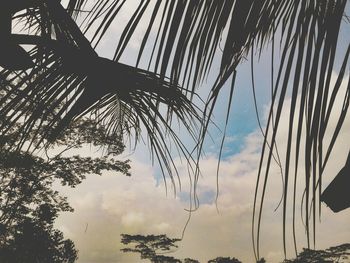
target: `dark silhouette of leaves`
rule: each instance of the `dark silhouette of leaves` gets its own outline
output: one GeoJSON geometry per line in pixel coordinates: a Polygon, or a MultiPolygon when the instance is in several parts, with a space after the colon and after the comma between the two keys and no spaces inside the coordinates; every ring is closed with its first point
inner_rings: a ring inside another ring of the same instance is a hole
{"type": "Polygon", "coordinates": [[[303,249],[303,251],[299,254],[298,254],[297,258],[290,260],[286,260],[282,262],[287,263],[324,263],[343,262],[350,259],[350,244],[344,244],[333,247],[331,247],[325,250],[321,250],[303,249]]]}
{"type": "MultiPolygon", "coordinates": [[[[282,207],[283,211],[283,241],[286,254],[287,217],[291,214],[294,248],[297,255],[296,225],[296,182],[301,171],[304,177],[303,209],[308,247],[316,241],[316,221],[321,212],[321,196],[323,188],[323,174],[349,110],[349,83],[344,96],[340,97],[340,87],[349,79],[348,72],[350,45],[346,43],[340,48],[341,27],[345,22],[346,0],[295,1],[285,0],[254,1],[222,0],[186,1],[182,0],[156,1],[140,1],[122,31],[112,59],[100,58],[94,49],[99,45],[127,1],[123,0],[69,0],[66,10],[58,1],[41,0],[31,1],[22,0],[1,9],[0,20],[1,45],[5,47],[0,54],[0,64],[6,68],[0,74],[0,89],[7,94],[0,98],[0,119],[4,121],[0,127],[3,139],[16,128],[18,135],[11,146],[22,150],[29,136],[33,136],[33,142],[52,142],[64,131],[71,121],[91,112],[100,124],[107,125],[109,134],[119,139],[125,135],[134,136],[137,143],[141,138],[141,128],[147,132],[149,144],[154,158],[162,164],[162,170],[169,173],[173,183],[176,169],[169,146],[169,140],[175,144],[178,153],[194,164],[188,169],[194,172],[194,186],[198,179],[199,161],[213,112],[224,85],[230,77],[234,79],[241,63],[250,52],[259,55],[271,44],[274,61],[275,42],[279,41],[280,60],[276,70],[278,74],[271,79],[272,95],[270,109],[267,120],[256,186],[252,223],[252,235],[256,259],[259,259],[260,230],[270,169],[274,159],[282,114],[287,96],[291,94],[291,103],[287,127],[288,133],[282,170],[284,178],[282,207]],[[147,25],[134,67],[119,62],[141,23],[147,25]],[[206,99],[203,113],[195,103],[196,89],[212,71],[215,81],[206,99]],[[173,117],[178,119],[195,141],[195,149],[188,149],[173,129],[173,117]],[[341,99],[343,105],[340,113],[335,118],[336,128],[330,127],[330,117],[335,111],[335,102],[341,99]],[[11,34],[11,20],[23,23],[26,34],[11,34]],[[30,133],[39,123],[45,123],[45,132],[30,133]],[[20,48],[21,44],[35,45],[28,53],[20,48]],[[214,71],[214,58],[219,58],[219,67],[214,71]],[[334,71],[338,72],[335,83],[331,79],[334,71]],[[329,131],[333,135],[329,142],[325,136],[329,131]],[[145,52],[147,46],[152,48],[151,55],[145,52]],[[160,23],[155,23],[156,17],[160,17],[160,23]]],[[[234,90],[234,80],[231,89],[231,98],[234,90]]],[[[275,68],[273,64],[271,70],[273,75],[275,68]]],[[[348,203],[340,209],[349,207],[348,203]]]]}
{"type": "Polygon", "coordinates": [[[74,246],[74,243],[70,240],[64,240],[62,232],[61,232],[53,228],[53,221],[57,216],[56,208],[47,204],[44,204],[39,206],[34,210],[32,215],[27,215],[20,219],[12,219],[17,222],[11,226],[11,230],[5,230],[1,233],[0,252],[0,261],[6,263],[29,263],[42,262],[65,263],[74,263],[77,259],[77,251],[74,246]]]}
{"type": "MultiPolygon", "coordinates": [[[[72,241],[64,238],[61,231],[54,229],[54,222],[60,212],[72,212],[73,210],[68,203],[66,197],[61,196],[59,192],[53,189],[53,183],[59,182],[63,185],[74,187],[81,183],[88,174],[102,175],[102,171],[107,170],[122,174],[129,175],[129,162],[116,160],[115,157],[123,151],[124,146],[120,140],[111,142],[111,138],[107,137],[104,127],[90,120],[82,119],[73,123],[57,140],[55,145],[50,145],[55,149],[45,149],[45,154],[41,153],[42,149],[31,151],[12,150],[11,143],[17,139],[18,130],[13,129],[4,137],[0,136],[2,144],[0,151],[0,262],[9,263],[34,263],[38,262],[69,263],[75,262],[77,258],[77,252],[72,241]],[[69,154],[70,149],[76,150],[89,144],[106,150],[104,156],[96,158],[84,157],[69,154]]],[[[31,130],[31,136],[39,129],[45,129],[45,127],[37,126],[31,130]]]]}
{"type": "Polygon", "coordinates": [[[243,263],[237,259],[233,257],[234,258],[226,257],[218,257],[214,259],[208,261],[208,263],[243,263]]]}
{"type": "Polygon", "coordinates": [[[157,263],[165,262],[170,263],[181,263],[181,261],[173,257],[163,255],[164,253],[169,252],[173,249],[177,247],[176,242],[180,241],[180,239],[173,239],[169,238],[165,235],[145,235],[147,236],[139,235],[135,235],[121,234],[121,243],[125,245],[131,245],[135,244],[133,248],[124,248],[120,251],[127,252],[140,253],[141,259],[148,259],[152,262],[157,263]]]}
{"type": "Polygon", "coordinates": [[[184,263],[199,263],[199,261],[194,259],[189,258],[185,258],[183,262],[184,263]]]}

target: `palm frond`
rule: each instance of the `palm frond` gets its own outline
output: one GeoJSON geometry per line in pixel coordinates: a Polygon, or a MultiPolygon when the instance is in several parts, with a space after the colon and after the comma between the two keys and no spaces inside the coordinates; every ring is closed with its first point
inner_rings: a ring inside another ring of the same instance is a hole
{"type": "MultiPolygon", "coordinates": [[[[347,0],[300,0],[234,1],[198,0],[140,1],[123,30],[116,45],[113,61],[99,58],[94,50],[127,3],[123,0],[70,0],[66,12],[58,2],[40,0],[17,18],[28,22],[26,26],[34,29],[40,39],[30,54],[36,65],[31,71],[11,72],[6,70],[1,73],[3,81],[9,83],[2,87],[6,94],[0,105],[0,116],[6,117],[1,130],[6,131],[20,118],[26,119],[23,132],[30,130],[32,123],[42,120],[49,120],[53,129],[60,130],[73,118],[88,112],[95,112],[101,120],[110,123],[110,131],[135,130],[135,134],[140,135],[141,122],[145,126],[156,158],[165,163],[165,168],[169,171],[172,164],[160,123],[177,143],[182,151],[191,156],[171,128],[172,115],[177,116],[198,141],[197,149],[201,151],[213,110],[225,82],[239,70],[238,66],[254,46],[260,54],[279,34],[281,57],[272,96],[272,101],[265,132],[255,194],[252,232],[256,257],[259,258],[260,231],[267,185],[282,113],[285,108],[285,100],[291,92],[291,106],[289,110],[288,136],[284,164],[283,229],[284,249],[286,254],[286,225],[289,205],[292,205],[293,232],[296,254],[297,248],[295,225],[296,215],[296,181],[301,172],[305,178],[305,200],[302,204],[305,218],[308,245],[316,240],[316,219],[321,210],[320,200],[323,173],[348,111],[349,100],[348,91],[330,143],[326,144],[325,136],[340,87],[347,76],[350,47],[349,42],[345,53],[338,49],[338,41],[347,0]],[[221,62],[205,106],[203,116],[198,116],[198,111],[191,101],[196,89],[210,72],[215,72],[213,65],[217,57],[221,62]],[[135,64],[139,67],[147,68],[147,71],[120,64],[120,60],[140,24],[147,25],[135,64]],[[99,79],[115,83],[114,75],[127,83],[126,88],[105,85],[99,91],[92,87],[100,86],[99,79]],[[336,83],[331,85],[332,72],[337,68],[339,60],[341,65],[336,83]],[[160,102],[167,106],[166,118],[160,112],[160,102]],[[32,113],[20,111],[26,105],[34,105],[32,113]],[[192,125],[197,120],[200,126],[199,137],[192,125]],[[300,168],[302,154],[306,160],[304,169],[300,168]],[[289,200],[288,190],[292,187],[292,204],[289,200]],[[151,55],[144,51],[149,46],[153,47],[151,55]],[[121,115],[130,125],[118,121],[121,115]],[[82,22],[79,28],[73,20],[82,22]],[[96,70],[97,65],[105,70],[96,70]],[[84,35],[92,36],[89,41],[84,35]]],[[[12,36],[27,41],[34,36],[12,36]]]]}
{"type": "MultiPolygon", "coordinates": [[[[257,250],[257,257],[259,257],[260,228],[264,201],[273,153],[273,148],[268,149],[268,145],[275,145],[278,132],[278,127],[289,85],[291,85],[291,106],[289,110],[289,118],[287,147],[285,151],[284,174],[283,221],[284,252],[286,253],[286,223],[288,208],[288,190],[291,184],[294,189],[292,200],[293,233],[296,254],[297,248],[295,229],[296,212],[296,187],[298,174],[300,174],[299,167],[301,152],[305,157],[305,165],[303,173],[305,177],[305,200],[304,205],[307,242],[309,247],[312,238],[314,246],[316,241],[316,225],[317,211],[321,211],[320,198],[322,186],[322,178],[324,169],[335,142],[338,132],[334,132],[334,139],[331,144],[326,145],[324,137],[329,120],[326,116],[328,111],[332,111],[335,97],[345,76],[345,71],[349,63],[348,59],[350,46],[344,55],[337,82],[334,86],[330,84],[332,75],[335,68],[335,58],[337,54],[337,42],[341,23],[344,12],[346,1],[324,1],[317,3],[306,1],[300,1],[284,25],[282,57],[274,92],[272,103],[267,124],[265,140],[263,145],[255,196],[254,207],[254,213],[259,205],[258,215],[253,217],[253,236],[257,250]],[[260,185],[261,199],[258,205],[258,195],[260,185]],[[274,107],[278,108],[272,121],[274,107]],[[300,140],[305,135],[305,144],[300,140]],[[295,174],[290,174],[293,167],[295,174]],[[254,234],[257,226],[257,235],[254,234]],[[294,151],[295,157],[291,156],[294,151]],[[294,164],[290,162],[294,159],[294,164]]],[[[344,116],[339,116],[339,130],[344,122],[344,116]]],[[[343,112],[345,116],[347,110],[347,105],[343,112]]]]}
{"type": "Polygon", "coordinates": [[[35,46],[29,53],[31,60],[35,62],[35,66],[29,70],[25,70],[14,72],[5,68],[1,73],[4,83],[1,87],[4,95],[0,99],[1,130],[2,134],[7,134],[19,120],[23,123],[18,132],[17,144],[12,146],[19,148],[25,147],[31,131],[34,126],[45,124],[46,130],[39,134],[40,127],[34,142],[30,144],[31,148],[42,147],[48,142],[57,138],[73,119],[91,113],[98,120],[105,123],[109,131],[119,139],[125,134],[133,134],[136,140],[141,136],[141,126],[147,131],[151,152],[155,154],[165,171],[173,178],[176,168],[172,159],[173,153],[168,149],[169,141],[173,141],[181,154],[185,156],[188,161],[192,159],[190,150],[182,143],[173,129],[172,124],[174,117],[180,122],[194,139],[198,140],[197,130],[201,120],[199,108],[195,107],[185,95],[185,91],[179,86],[154,73],[99,57],[91,46],[89,42],[63,8],[57,3],[43,1],[41,5],[19,15],[16,19],[23,19],[30,15],[36,21],[28,26],[33,28],[36,23],[41,27],[35,34],[27,35],[13,34],[9,36],[9,41],[18,44],[26,44],[35,46]]]}

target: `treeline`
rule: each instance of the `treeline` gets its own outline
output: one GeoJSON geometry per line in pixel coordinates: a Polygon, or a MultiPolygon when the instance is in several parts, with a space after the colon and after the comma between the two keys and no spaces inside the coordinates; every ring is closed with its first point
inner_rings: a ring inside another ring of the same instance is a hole
{"type": "MultiPolygon", "coordinates": [[[[121,234],[121,242],[128,247],[121,249],[124,252],[131,252],[140,254],[141,259],[147,259],[153,263],[199,263],[199,261],[191,258],[179,259],[166,255],[178,248],[177,242],[182,240],[175,238],[170,238],[165,235],[135,235],[121,234]]],[[[346,243],[323,250],[313,250],[304,248],[303,251],[298,254],[296,258],[292,259],[286,259],[281,263],[324,263],[343,262],[349,260],[350,252],[350,244],[346,243]]],[[[217,258],[209,260],[208,263],[241,263],[243,262],[234,257],[217,257],[217,258]]],[[[265,259],[261,258],[255,263],[267,263],[265,259]]]]}

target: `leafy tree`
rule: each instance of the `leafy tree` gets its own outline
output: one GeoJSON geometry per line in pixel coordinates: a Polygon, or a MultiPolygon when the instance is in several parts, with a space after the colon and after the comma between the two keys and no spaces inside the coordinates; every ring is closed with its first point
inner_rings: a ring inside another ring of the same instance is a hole
{"type": "MultiPolygon", "coordinates": [[[[10,146],[17,137],[18,130],[14,130],[5,137],[0,135],[1,146],[0,151],[0,261],[6,263],[45,262],[62,263],[60,262],[73,263],[77,258],[77,252],[72,241],[63,238],[63,233],[53,227],[54,222],[60,212],[73,211],[66,199],[53,189],[53,182],[59,182],[70,187],[75,187],[85,179],[87,174],[96,174],[101,175],[103,170],[109,170],[128,175],[129,165],[128,161],[115,160],[115,156],[121,153],[124,147],[120,140],[111,142],[111,138],[106,135],[105,128],[86,118],[73,123],[68,130],[57,139],[51,149],[45,149],[45,154],[37,150],[27,151],[13,150],[10,146]],[[69,150],[76,150],[90,144],[104,148],[106,152],[103,157],[95,158],[78,156],[69,154],[69,150]]],[[[45,126],[36,128],[45,130],[45,126]]],[[[39,131],[32,129],[33,134],[39,131]]],[[[33,144],[41,144],[38,140],[33,144]]]]}
{"type": "Polygon", "coordinates": [[[56,207],[54,205],[45,203],[32,210],[26,215],[19,219],[13,218],[13,222],[10,230],[7,230],[3,224],[1,226],[2,229],[0,247],[0,261],[6,263],[29,263],[42,262],[65,263],[72,263],[76,261],[78,252],[75,248],[74,243],[68,239],[64,239],[62,232],[53,228],[53,222],[57,215],[56,207]]]}
{"type": "MultiPolygon", "coordinates": [[[[189,258],[185,258],[184,260],[177,259],[173,257],[163,255],[170,252],[179,247],[174,243],[181,241],[181,239],[173,239],[169,238],[165,235],[134,235],[122,234],[121,242],[125,245],[129,246],[133,245],[132,249],[129,247],[121,249],[121,251],[126,252],[140,253],[141,259],[148,259],[152,262],[159,263],[163,262],[176,263],[199,263],[199,261],[194,259],[189,258]]],[[[240,263],[242,262],[235,258],[225,257],[218,257],[207,262],[209,263],[240,263]]]]}
{"type": "MultiPolygon", "coordinates": [[[[197,263],[200,261],[189,258],[182,260],[169,256],[163,255],[170,252],[178,247],[176,244],[181,239],[173,239],[169,238],[165,235],[134,235],[122,234],[121,242],[127,246],[133,246],[121,249],[124,252],[140,253],[141,259],[147,259],[153,262],[159,263],[163,262],[176,263],[197,263]]],[[[287,259],[282,262],[285,263],[323,263],[346,262],[350,259],[350,244],[343,244],[323,250],[313,250],[305,248],[299,253],[295,259],[287,259]]],[[[241,261],[234,257],[221,257],[221,256],[208,261],[208,263],[241,263],[241,261]]],[[[259,263],[265,263],[266,261],[263,257],[256,262],[259,263]]]]}
{"type": "Polygon", "coordinates": [[[284,263],[324,263],[343,262],[350,259],[350,244],[343,244],[323,250],[315,250],[304,248],[302,252],[301,251],[295,259],[288,260],[285,260],[284,263]]]}
{"type": "MultiPolygon", "coordinates": [[[[233,84],[240,64],[249,55],[261,54],[269,45],[272,50],[271,80],[272,100],[265,131],[255,195],[253,223],[252,229],[260,229],[263,202],[258,196],[264,197],[271,165],[274,158],[281,167],[285,178],[284,193],[289,192],[288,187],[296,187],[298,171],[290,172],[301,163],[305,163],[305,196],[303,205],[306,221],[307,242],[310,246],[310,232],[315,230],[317,210],[321,207],[319,201],[322,190],[322,177],[340,131],[343,127],[350,106],[348,92],[341,96],[339,90],[342,81],[349,77],[345,74],[349,61],[350,47],[348,39],[340,46],[341,28],[348,20],[345,11],[348,0],[294,1],[286,0],[208,1],[185,1],[181,0],[157,1],[141,1],[123,29],[111,59],[100,58],[95,50],[105,36],[127,1],[111,0],[69,0],[66,9],[58,1],[42,0],[23,0],[0,5],[1,48],[0,65],[5,68],[1,73],[1,89],[8,91],[10,100],[0,100],[0,119],[6,119],[6,125],[0,127],[0,131],[6,135],[18,118],[24,118],[21,137],[29,137],[34,124],[51,118],[46,131],[37,134],[37,138],[50,137],[52,141],[66,128],[70,121],[86,113],[95,113],[99,121],[108,124],[109,132],[120,137],[127,134],[140,138],[142,127],[148,134],[149,144],[156,158],[171,175],[174,167],[171,153],[168,149],[168,138],[175,142],[180,152],[190,161],[197,159],[192,152],[201,153],[213,110],[225,83],[232,77],[233,84]],[[282,149],[286,157],[284,161],[275,158],[276,140],[287,94],[291,94],[286,148],[282,149]],[[140,24],[147,25],[134,67],[119,63],[140,24]],[[194,103],[197,88],[213,70],[215,80],[205,102],[203,116],[194,103]],[[195,152],[181,142],[171,125],[176,116],[197,142],[195,152]],[[343,100],[342,110],[335,121],[337,129],[331,130],[329,118],[334,111],[336,98],[343,100]],[[29,34],[11,34],[11,20],[20,21],[29,34]],[[280,43],[280,62],[275,64],[275,41],[280,43]],[[35,45],[33,49],[26,53],[19,44],[35,45]],[[331,80],[333,71],[339,72],[334,85],[331,80]],[[26,103],[31,104],[30,111],[23,111],[22,106],[26,103]],[[329,131],[333,135],[330,144],[325,136],[329,131]],[[146,54],[147,47],[154,47],[151,54],[146,54]],[[157,15],[162,18],[160,23],[155,23],[157,15]],[[305,153],[305,160],[301,161],[300,153],[305,153]],[[219,67],[213,64],[219,58],[219,67]]],[[[285,193],[283,203],[283,226],[284,248],[286,253],[286,221],[288,204],[292,208],[293,222],[296,217],[295,208],[296,196],[289,198],[285,193]]],[[[255,258],[259,258],[260,235],[255,233],[254,238],[255,258]]],[[[233,95],[234,86],[232,84],[230,102],[233,95]]],[[[254,77],[253,73],[253,90],[255,94],[254,77]]],[[[292,229],[295,235],[295,223],[292,229]]]]}
{"type": "Polygon", "coordinates": [[[189,258],[185,258],[183,262],[184,263],[199,263],[199,261],[194,259],[189,258]]]}
{"type": "Polygon", "coordinates": [[[237,259],[233,257],[234,258],[226,257],[218,257],[214,259],[208,261],[208,263],[243,263],[237,259]]]}
{"type": "Polygon", "coordinates": [[[171,263],[181,263],[181,260],[175,258],[170,256],[163,255],[164,253],[168,253],[173,249],[179,247],[175,243],[181,240],[179,239],[173,239],[169,238],[165,235],[145,235],[147,236],[139,235],[134,235],[122,234],[121,242],[125,245],[129,245],[134,244],[134,248],[124,248],[120,251],[127,252],[140,253],[141,259],[148,259],[154,263],[160,263],[164,262],[171,263]]]}

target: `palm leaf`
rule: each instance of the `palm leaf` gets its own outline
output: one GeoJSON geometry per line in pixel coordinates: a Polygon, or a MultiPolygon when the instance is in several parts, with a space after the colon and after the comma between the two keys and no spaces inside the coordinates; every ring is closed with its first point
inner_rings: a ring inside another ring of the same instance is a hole
{"type": "Polygon", "coordinates": [[[181,154],[186,156],[188,160],[192,159],[190,151],[182,143],[173,129],[172,122],[175,116],[182,123],[192,137],[198,140],[196,122],[200,122],[199,109],[195,107],[185,95],[185,91],[177,85],[171,83],[157,74],[106,59],[98,57],[88,41],[62,7],[58,3],[44,2],[43,4],[19,15],[17,19],[23,19],[30,15],[35,17],[35,23],[28,25],[34,28],[36,22],[41,28],[33,35],[22,35],[14,34],[10,35],[10,41],[19,44],[28,44],[36,46],[29,53],[36,66],[28,71],[14,72],[10,70],[3,70],[1,74],[6,84],[1,87],[5,94],[1,99],[0,115],[3,116],[0,129],[4,135],[20,120],[24,124],[19,128],[17,143],[14,147],[20,148],[24,147],[34,126],[45,124],[46,130],[39,134],[35,144],[31,143],[32,150],[41,147],[59,136],[62,131],[68,126],[72,119],[91,113],[99,120],[107,125],[110,133],[115,135],[116,139],[121,138],[124,133],[133,134],[136,139],[140,138],[140,130],[143,126],[148,133],[148,137],[151,150],[157,155],[160,162],[171,177],[176,169],[172,160],[172,153],[168,148],[169,141],[173,140],[181,154]],[[165,117],[161,112],[161,107],[165,107],[165,117]]]}
{"type": "MultiPolygon", "coordinates": [[[[295,226],[297,177],[300,172],[300,157],[304,154],[305,198],[303,204],[308,244],[315,239],[317,211],[321,212],[320,199],[323,173],[348,110],[348,94],[344,101],[344,108],[338,119],[338,123],[330,144],[325,144],[325,136],[340,86],[346,75],[350,45],[344,54],[339,51],[338,39],[347,0],[323,0],[319,1],[301,0],[233,1],[197,0],[141,1],[125,26],[117,44],[113,61],[100,60],[91,46],[97,47],[125,5],[126,0],[69,0],[68,13],[56,2],[41,0],[37,7],[31,8],[19,17],[28,21],[27,27],[36,28],[42,40],[30,54],[37,65],[30,73],[3,71],[2,78],[8,83],[3,88],[11,102],[1,105],[1,116],[7,116],[2,128],[5,132],[20,118],[27,118],[23,129],[29,131],[32,123],[42,119],[50,120],[52,128],[59,131],[72,119],[87,112],[101,112],[100,119],[110,123],[110,130],[119,131],[137,127],[135,133],[139,136],[140,122],[147,130],[156,158],[162,161],[169,160],[164,137],[159,122],[163,125],[184,152],[189,153],[172,131],[170,125],[173,113],[186,125],[194,120],[199,120],[201,127],[200,136],[194,135],[199,141],[197,150],[201,151],[213,110],[225,82],[238,70],[238,65],[255,46],[260,53],[280,35],[281,58],[273,91],[271,107],[266,127],[255,194],[252,232],[256,257],[259,258],[260,230],[265,197],[282,112],[287,94],[291,92],[291,106],[289,110],[288,135],[284,166],[283,225],[284,248],[286,253],[286,219],[290,211],[293,218],[293,237],[297,254],[295,226]],[[101,75],[88,69],[89,65],[106,64],[107,70],[128,72],[128,81],[135,77],[140,80],[140,85],[131,85],[124,91],[119,88],[111,87],[100,93],[96,91],[96,99],[89,101],[83,99],[101,75]],[[220,66],[204,109],[204,116],[200,118],[191,101],[196,89],[213,69],[214,58],[220,58],[220,66]],[[137,69],[118,63],[141,23],[147,25],[135,64],[148,70],[137,69]],[[332,72],[337,68],[338,60],[342,65],[335,85],[331,85],[332,72]],[[159,102],[168,106],[168,118],[163,118],[159,110],[159,102]],[[21,107],[28,104],[36,106],[31,114],[20,112],[21,107]],[[117,120],[124,116],[131,125],[122,126],[117,120]],[[288,190],[293,187],[292,205],[288,201],[288,190]],[[145,54],[146,46],[154,47],[151,54],[145,54]],[[93,37],[89,42],[80,30],[93,37]],[[72,19],[81,22],[79,29],[72,19]],[[76,63],[68,66],[73,59],[76,63]],[[290,204],[293,211],[287,210],[290,204]],[[160,23],[155,21],[160,16],[160,23]],[[221,53],[219,46],[224,47],[221,53]]],[[[165,161],[165,167],[170,171],[171,161],[165,161]]],[[[190,134],[196,134],[189,124],[190,134]]]]}

